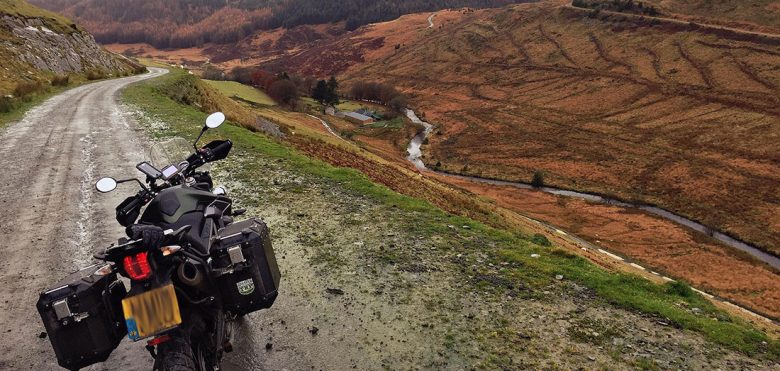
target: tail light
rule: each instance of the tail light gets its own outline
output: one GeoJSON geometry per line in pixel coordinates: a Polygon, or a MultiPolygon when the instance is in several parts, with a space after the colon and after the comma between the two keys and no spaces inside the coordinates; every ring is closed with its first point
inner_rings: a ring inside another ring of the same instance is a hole
{"type": "Polygon", "coordinates": [[[123,257],[123,266],[125,271],[132,280],[139,281],[147,279],[152,276],[152,271],[148,261],[148,252],[141,252],[135,255],[123,257]]]}

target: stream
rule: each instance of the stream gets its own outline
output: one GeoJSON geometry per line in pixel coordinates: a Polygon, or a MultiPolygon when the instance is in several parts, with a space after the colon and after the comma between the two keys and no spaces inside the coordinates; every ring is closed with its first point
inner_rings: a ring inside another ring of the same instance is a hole
{"type": "Polygon", "coordinates": [[[750,244],[730,236],[693,220],[667,210],[654,206],[627,202],[594,194],[551,187],[543,187],[535,188],[529,183],[498,180],[471,176],[457,175],[428,169],[422,160],[422,144],[433,129],[432,125],[423,121],[412,110],[406,109],[406,115],[413,123],[423,126],[424,130],[416,135],[409,144],[407,150],[408,154],[407,158],[419,171],[428,171],[453,178],[500,186],[510,186],[523,189],[533,189],[551,194],[582,199],[587,201],[628,208],[635,208],[660,217],[709,236],[728,246],[742,251],[767,264],[776,269],[780,269],[780,258],[765,252],[750,244]]]}

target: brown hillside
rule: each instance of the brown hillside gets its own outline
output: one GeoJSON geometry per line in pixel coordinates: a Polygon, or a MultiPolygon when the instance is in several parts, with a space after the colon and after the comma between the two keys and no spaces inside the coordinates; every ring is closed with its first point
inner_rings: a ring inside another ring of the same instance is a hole
{"type": "Polygon", "coordinates": [[[677,15],[690,17],[689,19],[715,23],[771,32],[780,32],[780,1],[774,0],[720,0],[716,1],[708,0],[649,0],[648,3],[652,3],[677,15]]]}
{"type": "Polygon", "coordinates": [[[656,20],[604,16],[589,18],[588,13],[552,4],[533,4],[473,13],[431,30],[417,28],[418,38],[391,55],[356,67],[346,74],[347,79],[374,79],[392,82],[407,91],[429,120],[440,126],[427,147],[429,165],[440,163],[442,170],[504,179],[529,181],[533,172],[539,169],[547,173],[547,182],[564,187],[603,193],[660,205],[760,245],[769,251],[780,252],[780,196],[777,189],[780,172],[780,48],[762,38],[750,42],[751,36],[730,37],[656,20]]]}

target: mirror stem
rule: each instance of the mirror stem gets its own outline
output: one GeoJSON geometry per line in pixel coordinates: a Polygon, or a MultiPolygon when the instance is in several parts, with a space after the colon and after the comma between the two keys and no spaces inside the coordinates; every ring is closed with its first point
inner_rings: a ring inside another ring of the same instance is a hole
{"type": "Polygon", "coordinates": [[[141,187],[144,190],[148,192],[149,190],[141,181],[136,178],[128,178],[130,179],[118,180],[116,181],[118,185],[119,184],[132,181],[133,181],[137,182],[141,187]]]}
{"type": "Polygon", "coordinates": [[[198,141],[200,140],[203,134],[207,131],[208,127],[206,126],[204,126],[199,135],[193,144],[193,146],[196,152],[197,152],[198,149],[197,146],[198,141]]]}

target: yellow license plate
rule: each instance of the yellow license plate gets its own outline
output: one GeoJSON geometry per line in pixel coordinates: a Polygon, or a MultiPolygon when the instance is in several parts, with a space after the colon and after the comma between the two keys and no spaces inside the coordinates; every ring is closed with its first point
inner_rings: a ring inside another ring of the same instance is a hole
{"type": "Polygon", "coordinates": [[[171,284],[134,296],[123,299],[122,304],[124,314],[127,326],[128,336],[131,340],[136,341],[175,327],[181,324],[181,317],[175,292],[174,286],[171,284]]]}

